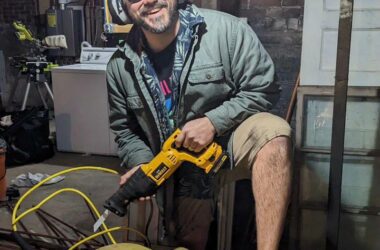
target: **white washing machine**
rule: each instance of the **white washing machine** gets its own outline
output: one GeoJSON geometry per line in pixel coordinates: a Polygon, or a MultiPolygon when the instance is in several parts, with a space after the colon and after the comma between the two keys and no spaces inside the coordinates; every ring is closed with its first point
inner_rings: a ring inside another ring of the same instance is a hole
{"type": "Polygon", "coordinates": [[[114,136],[110,130],[109,125],[109,110],[106,81],[106,65],[116,48],[104,48],[86,47],[82,45],[81,62],[82,63],[58,67],[52,70],[52,81],[54,96],[54,106],[57,142],[57,147],[58,151],[85,153],[89,154],[112,155],[117,155],[117,146],[114,140],[114,136]]]}

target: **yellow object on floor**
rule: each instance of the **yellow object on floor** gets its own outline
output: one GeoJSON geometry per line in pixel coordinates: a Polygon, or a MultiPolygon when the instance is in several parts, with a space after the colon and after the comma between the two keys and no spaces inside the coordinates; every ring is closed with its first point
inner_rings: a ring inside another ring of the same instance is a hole
{"type": "Polygon", "coordinates": [[[126,250],[124,249],[131,250],[149,250],[151,249],[144,246],[132,243],[116,243],[118,244],[114,244],[106,246],[97,249],[100,250],[126,250]]]}

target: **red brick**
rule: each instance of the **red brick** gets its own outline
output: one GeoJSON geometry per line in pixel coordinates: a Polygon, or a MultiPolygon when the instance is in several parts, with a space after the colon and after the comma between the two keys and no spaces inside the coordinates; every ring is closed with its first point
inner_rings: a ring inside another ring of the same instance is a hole
{"type": "Polygon", "coordinates": [[[304,0],[283,0],[282,5],[285,6],[304,6],[304,0]]]}
{"type": "Polygon", "coordinates": [[[303,11],[302,7],[298,6],[293,6],[291,7],[284,7],[283,10],[283,17],[288,18],[296,18],[300,17],[303,12],[303,11]]]}
{"type": "Polygon", "coordinates": [[[251,0],[251,5],[254,6],[281,6],[281,0],[251,0]]]}

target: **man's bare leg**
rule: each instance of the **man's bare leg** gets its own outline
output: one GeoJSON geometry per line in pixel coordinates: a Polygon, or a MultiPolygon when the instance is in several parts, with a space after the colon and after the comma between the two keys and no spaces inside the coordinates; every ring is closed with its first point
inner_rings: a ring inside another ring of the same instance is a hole
{"type": "Polygon", "coordinates": [[[277,137],[268,142],[258,153],[252,169],[252,186],[255,199],[258,250],[273,250],[278,249],[286,215],[290,197],[291,181],[291,143],[289,138],[285,137],[277,137]]]}

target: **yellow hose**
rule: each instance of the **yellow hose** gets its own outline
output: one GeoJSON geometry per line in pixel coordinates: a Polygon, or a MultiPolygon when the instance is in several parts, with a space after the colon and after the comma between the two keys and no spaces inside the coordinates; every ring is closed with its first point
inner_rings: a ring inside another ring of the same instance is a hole
{"type": "MultiPolygon", "coordinates": [[[[29,213],[36,210],[33,208],[26,211],[16,218],[18,210],[21,204],[26,198],[28,196],[35,190],[42,185],[52,179],[60,175],[64,175],[64,174],[77,171],[88,170],[95,170],[107,172],[115,174],[119,174],[117,171],[105,168],[92,166],[83,166],[81,167],[73,168],[61,171],[50,176],[40,182],[27,191],[18,201],[15,206],[13,210],[12,217],[12,223],[13,231],[17,231],[17,227],[16,224],[18,221],[29,213]]],[[[81,192],[75,189],[68,188],[66,189],[62,189],[50,195],[41,202],[37,207],[40,207],[50,199],[62,192],[71,191],[76,193],[80,195],[84,198],[94,211],[99,218],[100,214],[89,198],[81,192]]],[[[116,243],[111,234],[108,234],[113,244],[116,243]]],[[[102,225],[106,228],[105,224],[102,225]]]]}
{"type": "Polygon", "coordinates": [[[83,239],[72,246],[67,250],[73,250],[84,243],[106,233],[109,233],[114,231],[123,230],[127,230],[132,231],[136,233],[142,237],[147,242],[149,242],[146,236],[140,232],[131,228],[125,227],[116,227],[108,229],[107,229],[94,234],[83,239]]]}
{"type": "MultiPolygon", "coordinates": [[[[70,188],[63,188],[53,193],[44,199],[34,207],[27,210],[17,217],[13,223],[17,224],[16,223],[30,213],[35,211],[45,204],[45,203],[59,194],[65,192],[73,192],[80,195],[87,202],[98,218],[101,216],[99,212],[91,200],[85,194],[80,191],[76,189],[70,188]]],[[[106,234],[108,235],[112,243],[115,244],[116,242],[113,237],[110,233],[106,234]]],[[[103,224],[104,229],[108,229],[106,225],[103,222],[102,226],[103,224]]]]}

